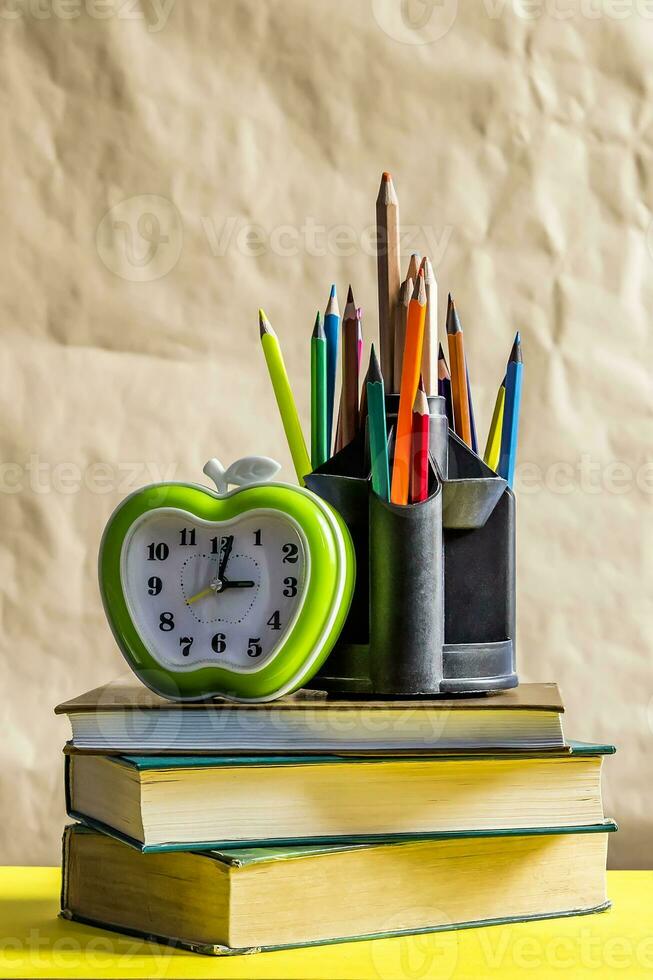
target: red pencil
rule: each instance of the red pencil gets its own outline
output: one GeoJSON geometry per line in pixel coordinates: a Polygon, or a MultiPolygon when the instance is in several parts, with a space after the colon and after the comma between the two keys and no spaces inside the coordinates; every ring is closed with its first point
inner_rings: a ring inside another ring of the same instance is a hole
{"type": "Polygon", "coordinates": [[[429,468],[429,432],[430,418],[428,401],[421,380],[412,409],[411,475],[410,494],[411,503],[417,503],[426,500],[428,496],[429,468]]]}

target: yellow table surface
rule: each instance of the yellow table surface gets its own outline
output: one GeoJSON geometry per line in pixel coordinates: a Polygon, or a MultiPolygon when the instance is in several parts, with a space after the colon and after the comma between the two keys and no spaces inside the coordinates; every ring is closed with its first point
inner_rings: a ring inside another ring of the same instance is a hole
{"type": "Polygon", "coordinates": [[[434,978],[441,980],[477,980],[484,977],[575,978],[653,977],[653,872],[610,872],[609,894],[614,906],[610,911],[594,915],[424,935],[225,958],[206,957],[58,919],[60,872],[55,868],[0,868],[0,977],[115,978],[268,978],[272,980],[392,980],[434,978]]]}

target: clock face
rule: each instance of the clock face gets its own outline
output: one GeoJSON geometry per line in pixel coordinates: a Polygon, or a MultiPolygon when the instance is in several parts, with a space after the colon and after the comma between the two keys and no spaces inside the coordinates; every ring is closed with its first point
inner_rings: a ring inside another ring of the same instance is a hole
{"type": "Polygon", "coordinates": [[[349,608],[356,574],[353,544],[344,520],[329,505],[307,489],[272,483],[249,484],[234,491],[217,493],[195,484],[164,483],[142,488],[125,499],[112,514],[105,529],[99,553],[99,576],[103,604],[118,646],[136,675],[151,689],[172,700],[198,700],[218,695],[237,701],[268,701],[298,689],[315,674],[336,642],[349,608]]]}
{"type": "Polygon", "coordinates": [[[181,509],[163,507],[144,514],[133,525],[123,543],[120,574],[131,617],[143,643],[161,666],[180,671],[220,665],[237,672],[255,671],[272,659],[296,620],[303,602],[308,566],[308,550],[300,526],[279,511],[256,510],[222,526],[215,522],[205,521],[181,509]]]}

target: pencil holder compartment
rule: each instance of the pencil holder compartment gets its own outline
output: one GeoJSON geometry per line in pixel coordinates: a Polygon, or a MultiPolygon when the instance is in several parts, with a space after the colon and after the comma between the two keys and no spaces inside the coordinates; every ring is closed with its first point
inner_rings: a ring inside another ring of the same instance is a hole
{"type": "MultiPolygon", "coordinates": [[[[444,398],[437,396],[427,396],[429,407],[429,448],[432,459],[436,465],[441,478],[446,478],[448,470],[448,420],[446,414],[446,407],[444,398]]],[[[400,396],[396,394],[387,394],[385,399],[387,424],[389,430],[395,427],[399,409],[400,396]]]]}
{"type": "Polygon", "coordinates": [[[308,486],[338,509],[351,531],[357,558],[357,581],[351,608],[339,641],[309,686],[342,696],[391,697],[466,695],[489,693],[517,686],[515,642],[515,501],[506,484],[452,432],[448,429],[446,478],[432,453],[431,493],[426,502],[399,508],[380,499],[372,492],[364,432],[305,480],[308,486]]]}
{"type": "Polygon", "coordinates": [[[451,431],[449,437],[449,475],[443,489],[443,530],[445,573],[445,639],[443,653],[443,681],[441,687],[444,693],[475,693],[509,688],[517,685],[515,638],[516,634],[515,571],[515,498],[505,481],[498,476],[451,431]]]}
{"type": "Polygon", "coordinates": [[[369,550],[370,608],[369,677],[374,694],[392,696],[440,693],[444,631],[443,607],[444,585],[442,525],[442,484],[432,471],[430,495],[426,501],[406,506],[398,506],[381,499],[371,490],[369,497],[369,550]]]}

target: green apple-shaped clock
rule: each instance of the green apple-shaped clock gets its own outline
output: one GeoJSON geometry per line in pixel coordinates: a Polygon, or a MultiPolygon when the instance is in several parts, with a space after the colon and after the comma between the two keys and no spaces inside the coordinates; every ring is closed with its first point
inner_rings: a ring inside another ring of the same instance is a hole
{"type": "Polygon", "coordinates": [[[355,577],[355,560],[351,537],[341,517],[325,502],[305,488],[270,482],[280,465],[264,457],[246,457],[225,470],[217,459],[210,460],[203,469],[216,485],[215,491],[196,484],[164,483],[148,486],[128,496],[111,515],[103,536],[99,556],[100,589],[109,624],[127,662],[141,680],[154,691],[172,700],[197,700],[217,696],[248,702],[272,700],[299,688],[311,678],[326,659],[341,630],[350,605],[355,577]]]}

